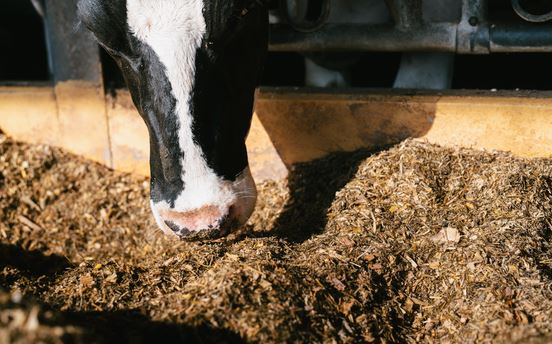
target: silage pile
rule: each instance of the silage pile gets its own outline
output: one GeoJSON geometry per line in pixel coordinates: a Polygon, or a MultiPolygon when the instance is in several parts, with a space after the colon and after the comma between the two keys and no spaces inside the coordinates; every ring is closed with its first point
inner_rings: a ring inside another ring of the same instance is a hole
{"type": "Polygon", "coordinates": [[[464,149],[448,149],[411,141],[373,155],[363,152],[334,156],[312,164],[297,167],[287,183],[266,183],[260,186],[259,206],[245,231],[220,240],[182,242],[162,237],[155,228],[148,209],[148,181],[115,172],[49,147],[20,144],[4,137],[0,146],[0,287],[0,339],[27,341],[42,336],[50,341],[99,342],[147,342],[161,339],[212,342],[436,342],[552,342],[552,159],[522,160],[503,153],[489,153],[464,149]]]}

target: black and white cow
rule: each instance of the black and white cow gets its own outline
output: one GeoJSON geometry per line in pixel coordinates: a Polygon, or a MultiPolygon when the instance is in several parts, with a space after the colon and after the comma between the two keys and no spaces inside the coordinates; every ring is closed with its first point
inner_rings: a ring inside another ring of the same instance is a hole
{"type": "MultiPolygon", "coordinates": [[[[157,223],[165,232],[182,236],[205,231],[212,231],[221,235],[244,223],[252,213],[256,200],[256,188],[249,169],[245,141],[251,120],[254,94],[267,49],[268,25],[268,13],[263,3],[269,0],[80,0],[78,7],[81,20],[114,59],[122,70],[134,102],[147,125],[150,137],[151,205],[157,223]]],[[[413,54],[404,58],[395,85],[400,87],[445,88],[450,82],[450,68],[453,56],[413,54]]],[[[330,21],[338,22],[383,23],[391,20],[383,0],[341,0],[333,3],[330,21]]],[[[307,85],[347,85],[342,73],[324,69],[307,59],[307,85]]],[[[438,9],[441,2],[452,3],[458,0],[431,0],[436,7],[435,13],[440,16],[448,11],[438,9]]]]}
{"type": "Polygon", "coordinates": [[[121,68],[135,104],[148,127],[150,140],[151,206],[157,223],[163,231],[183,237],[197,232],[210,231],[223,235],[247,221],[254,208],[256,200],[256,188],[249,169],[245,141],[251,122],[254,95],[267,49],[268,14],[261,2],[257,0],[81,0],[78,5],[79,17],[121,68]]]}

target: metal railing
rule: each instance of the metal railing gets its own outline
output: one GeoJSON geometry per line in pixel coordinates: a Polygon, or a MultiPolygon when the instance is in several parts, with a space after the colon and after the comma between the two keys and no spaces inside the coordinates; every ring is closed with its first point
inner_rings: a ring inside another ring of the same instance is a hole
{"type": "Polygon", "coordinates": [[[462,18],[458,23],[442,22],[423,22],[422,17],[422,0],[385,0],[395,23],[389,25],[335,24],[320,25],[318,30],[310,32],[295,30],[292,25],[276,24],[271,26],[270,51],[316,52],[329,51],[336,52],[359,51],[402,52],[413,51],[436,52],[448,52],[462,54],[478,54],[522,52],[552,52],[552,24],[541,24],[552,19],[552,12],[538,15],[530,13],[521,6],[519,0],[511,0],[513,9],[526,22],[518,23],[490,23],[487,18],[488,4],[487,0],[462,0],[462,18]]]}

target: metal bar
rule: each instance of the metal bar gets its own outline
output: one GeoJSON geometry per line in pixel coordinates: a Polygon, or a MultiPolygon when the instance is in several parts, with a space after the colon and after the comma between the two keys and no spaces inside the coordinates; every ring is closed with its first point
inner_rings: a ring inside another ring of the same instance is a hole
{"type": "Polygon", "coordinates": [[[398,28],[407,28],[420,25],[423,23],[423,19],[422,0],[385,0],[391,15],[393,18],[398,28]]]}
{"type": "Polygon", "coordinates": [[[83,27],[79,25],[76,8],[76,0],[45,0],[45,22],[49,60],[52,71],[54,82],[73,80],[77,80],[90,82],[99,86],[102,85],[102,79],[99,49],[91,34],[83,27]]]}
{"type": "Polygon", "coordinates": [[[456,25],[448,23],[438,23],[404,31],[400,30],[393,26],[385,25],[372,26],[353,24],[327,24],[321,30],[311,33],[303,33],[295,31],[288,26],[276,25],[271,26],[271,34],[270,51],[320,52],[329,51],[335,52],[344,51],[373,51],[392,52],[415,51],[429,51],[456,52],[456,25]]]}
{"type": "Polygon", "coordinates": [[[490,47],[491,52],[501,53],[502,52],[520,52],[543,53],[547,53],[552,52],[552,25],[545,26],[521,25],[514,26],[498,25],[492,25],[490,29],[491,38],[490,47]]]}
{"type": "Polygon", "coordinates": [[[319,31],[311,33],[296,32],[288,26],[278,25],[272,25],[270,51],[321,52],[373,51],[384,52],[447,52],[465,54],[480,54],[514,52],[552,52],[552,25],[485,25],[465,36],[461,36],[465,41],[458,41],[458,25],[450,23],[434,23],[404,31],[391,26],[356,25],[344,24],[328,24],[319,31]]]}

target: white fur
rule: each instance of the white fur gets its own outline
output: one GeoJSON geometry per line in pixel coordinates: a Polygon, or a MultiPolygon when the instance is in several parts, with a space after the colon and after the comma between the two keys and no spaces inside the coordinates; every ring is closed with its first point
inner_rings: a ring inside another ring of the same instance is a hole
{"type": "Polygon", "coordinates": [[[168,209],[170,208],[168,204],[165,202],[163,202],[156,204],[151,200],[150,201],[150,207],[151,207],[154,218],[158,226],[165,234],[173,236],[177,235],[168,227],[160,216],[159,207],[164,207],[162,208],[168,209]]]}
{"type": "MultiPolygon", "coordinates": [[[[194,87],[195,67],[195,56],[206,31],[206,26],[203,14],[203,0],[127,0],[128,25],[136,37],[151,47],[165,67],[167,75],[172,87],[173,94],[177,102],[176,111],[179,122],[179,145],[184,154],[182,163],[183,169],[182,179],[186,187],[176,200],[174,209],[183,212],[200,208],[205,205],[214,205],[223,208],[231,204],[235,199],[230,186],[224,182],[208,167],[200,147],[194,141],[192,130],[193,119],[190,112],[191,93],[194,87]]],[[[159,204],[162,208],[167,205],[159,204]]]]}

